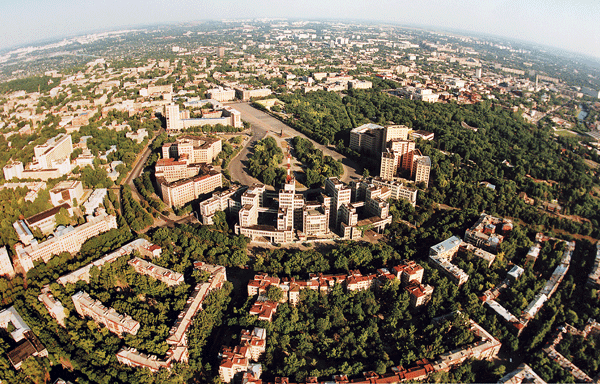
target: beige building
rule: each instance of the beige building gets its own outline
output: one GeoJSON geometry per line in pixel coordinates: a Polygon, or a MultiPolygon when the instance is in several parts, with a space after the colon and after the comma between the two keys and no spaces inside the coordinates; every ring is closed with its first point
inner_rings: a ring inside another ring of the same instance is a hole
{"type": "Polygon", "coordinates": [[[67,181],[63,181],[58,183],[55,187],[50,190],[50,198],[52,203],[55,207],[66,203],[73,207],[75,199],[78,203],[82,203],[81,198],[84,192],[83,189],[83,185],[81,181],[73,181],[69,180],[67,181]]]}
{"type": "Polygon", "coordinates": [[[235,99],[236,93],[234,89],[228,88],[219,87],[213,89],[207,90],[207,94],[210,99],[212,99],[216,100],[220,102],[230,101],[235,99]]]}
{"type": "Polygon", "coordinates": [[[32,269],[34,261],[42,260],[46,263],[55,255],[65,252],[73,254],[79,251],[84,242],[88,239],[106,231],[117,228],[116,216],[103,214],[98,216],[92,217],[85,223],[76,227],[61,228],[54,233],[54,237],[42,243],[35,243],[25,247],[19,244],[15,246],[18,261],[25,271],[32,269]]]}
{"type": "Polygon", "coordinates": [[[121,337],[123,333],[129,333],[136,336],[141,324],[129,316],[120,314],[112,308],[107,308],[99,300],[93,300],[87,293],[80,291],[72,296],[73,303],[78,314],[83,317],[89,316],[97,323],[102,324],[110,331],[121,337]]]}
{"type": "Polygon", "coordinates": [[[243,101],[247,101],[253,98],[265,97],[271,95],[272,91],[267,88],[257,89],[253,89],[235,88],[235,91],[237,98],[243,101]]]}
{"type": "Polygon", "coordinates": [[[132,266],[138,273],[149,276],[164,283],[169,286],[175,286],[180,284],[184,282],[184,278],[183,274],[175,272],[166,268],[161,267],[152,263],[146,261],[137,257],[136,257],[128,261],[128,264],[132,266]]]}
{"type": "Polygon", "coordinates": [[[413,207],[416,206],[416,201],[417,197],[418,189],[407,186],[404,182],[400,181],[390,181],[382,180],[382,178],[372,178],[370,182],[377,186],[386,187],[390,190],[390,198],[397,200],[402,199],[407,200],[413,207]]]}
{"type": "Polygon", "coordinates": [[[222,188],[222,174],[213,170],[212,167],[202,167],[198,175],[193,177],[172,182],[168,182],[167,180],[161,177],[156,179],[160,186],[162,198],[165,203],[171,207],[179,207],[197,198],[202,195],[212,192],[218,188],[222,188]]]}
{"type": "Polygon", "coordinates": [[[200,172],[200,167],[197,165],[190,165],[185,154],[182,160],[178,161],[172,158],[160,159],[155,163],[155,178],[164,178],[167,182],[171,182],[192,177],[196,175],[200,172]]]}
{"type": "Polygon", "coordinates": [[[414,171],[413,171],[415,179],[415,183],[423,182],[427,188],[429,183],[429,178],[431,167],[431,159],[427,156],[419,156],[419,158],[414,161],[413,167],[414,171]]]}
{"type": "Polygon", "coordinates": [[[11,278],[15,276],[15,272],[9,255],[5,246],[4,247],[0,247],[0,275],[3,276],[7,276],[7,277],[11,278]]]}
{"type": "Polygon", "coordinates": [[[302,231],[307,236],[318,236],[327,235],[329,232],[329,225],[330,207],[324,203],[316,202],[306,202],[303,209],[303,218],[302,231]]]}
{"type": "Polygon", "coordinates": [[[49,313],[61,326],[66,327],[66,311],[64,307],[60,301],[55,299],[51,293],[49,289],[43,289],[41,294],[38,296],[38,300],[44,304],[49,313]]]}
{"type": "Polygon", "coordinates": [[[162,150],[162,159],[178,158],[183,162],[182,155],[189,164],[203,164],[210,163],[217,158],[222,149],[222,143],[221,139],[208,137],[188,135],[184,135],[177,138],[175,143],[168,143],[163,145],[162,150]]]}
{"type": "Polygon", "coordinates": [[[226,126],[232,126],[236,128],[242,128],[243,124],[241,120],[241,113],[229,106],[224,106],[217,111],[219,115],[218,117],[189,118],[189,110],[180,111],[178,104],[165,105],[165,116],[167,124],[167,131],[171,132],[178,131],[182,129],[203,126],[207,125],[212,126],[220,124],[226,126]]]}

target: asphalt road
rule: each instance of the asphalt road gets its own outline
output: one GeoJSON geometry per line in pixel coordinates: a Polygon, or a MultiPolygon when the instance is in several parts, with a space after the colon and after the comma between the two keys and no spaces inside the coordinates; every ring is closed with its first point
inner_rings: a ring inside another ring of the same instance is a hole
{"type": "MultiPolygon", "coordinates": [[[[255,124],[251,124],[251,130],[252,136],[235,158],[231,160],[228,168],[233,181],[237,181],[244,185],[251,185],[255,183],[260,183],[260,181],[250,176],[245,170],[247,166],[247,163],[251,154],[251,150],[256,142],[264,138],[267,134],[267,130],[255,124]]],[[[246,117],[242,111],[243,119],[250,122],[246,117]]],[[[255,109],[250,107],[248,108],[255,109]]]]}
{"type": "Polygon", "coordinates": [[[230,164],[230,170],[233,180],[237,180],[244,184],[249,185],[258,181],[247,174],[244,170],[244,165],[249,153],[249,149],[254,142],[263,138],[269,132],[279,134],[283,131],[284,136],[290,137],[299,136],[310,140],[316,148],[322,150],[324,154],[332,157],[337,160],[341,160],[344,168],[344,173],[340,180],[347,183],[353,180],[357,180],[361,178],[362,166],[347,158],[343,155],[323,145],[318,143],[266,113],[254,108],[246,102],[228,104],[242,113],[242,119],[250,123],[253,134],[252,138],[248,144],[230,164]]]}

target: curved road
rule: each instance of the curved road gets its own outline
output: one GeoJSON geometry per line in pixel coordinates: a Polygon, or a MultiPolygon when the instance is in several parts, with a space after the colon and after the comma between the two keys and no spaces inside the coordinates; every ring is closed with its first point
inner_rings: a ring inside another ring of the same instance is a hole
{"type": "Polygon", "coordinates": [[[251,177],[244,171],[244,162],[247,161],[250,147],[258,140],[262,139],[269,131],[279,135],[283,130],[283,134],[288,137],[300,136],[311,141],[315,147],[323,151],[324,154],[332,157],[337,160],[341,160],[344,170],[344,175],[340,178],[343,182],[348,183],[352,180],[359,180],[362,176],[357,171],[358,169],[362,170],[361,166],[337,152],[323,145],[316,142],[300,132],[294,129],[268,114],[252,107],[249,102],[242,102],[228,104],[240,112],[243,119],[251,124],[252,133],[252,137],[246,146],[235,159],[231,161],[229,168],[233,180],[239,181],[243,184],[248,185],[259,181],[251,177]]]}
{"type": "MultiPolygon", "coordinates": [[[[264,138],[267,134],[267,130],[251,122],[251,127],[252,135],[248,142],[245,144],[243,149],[231,160],[228,168],[231,176],[232,180],[240,183],[249,186],[255,183],[261,183],[258,179],[251,177],[245,170],[247,162],[250,156],[250,151],[256,142],[264,138]]],[[[244,119],[247,116],[243,115],[244,119]]]]}

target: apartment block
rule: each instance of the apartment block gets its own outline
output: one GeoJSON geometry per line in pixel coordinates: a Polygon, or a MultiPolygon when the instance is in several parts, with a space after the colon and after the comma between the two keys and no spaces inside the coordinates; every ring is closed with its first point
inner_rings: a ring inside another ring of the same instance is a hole
{"type": "Polygon", "coordinates": [[[129,333],[135,336],[140,328],[140,324],[129,316],[120,314],[116,311],[114,309],[105,307],[99,300],[93,300],[86,292],[80,291],[71,297],[72,299],[78,314],[83,317],[91,317],[96,323],[103,324],[110,331],[121,337],[123,333],[129,333]]]}
{"type": "Polygon", "coordinates": [[[384,127],[373,123],[368,123],[351,130],[350,137],[349,147],[353,150],[360,153],[367,153],[376,154],[381,151],[384,132],[384,127]]]}
{"type": "Polygon", "coordinates": [[[196,285],[192,294],[188,299],[186,305],[179,315],[176,322],[170,330],[167,341],[174,360],[180,362],[188,362],[188,347],[187,332],[196,314],[202,307],[203,302],[211,291],[222,288],[223,284],[227,280],[225,267],[201,262],[195,262],[193,267],[201,271],[205,271],[209,273],[209,281],[196,285]]]}
{"type": "Polygon", "coordinates": [[[128,264],[132,266],[135,270],[138,273],[149,276],[164,283],[169,286],[176,286],[184,282],[184,278],[183,274],[175,272],[166,268],[161,267],[152,263],[146,261],[137,257],[136,257],[128,261],[128,264]]]}
{"type": "Polygon", "coordinates": [[[235,99],[236,95],[235,89],[219,87],[218,88],[214,88],[209,90],[207,90],[207,94],[210,99],[214,99],[220,102],[230,101],[235,99]]]}
{"type": "Polygon", "coordinates": [[[224,191],[213,193],[212,198],[202,201],[199,205],[199,211],[202,218],[202,223],[205,225],[212,225],[214,214],[219,211],[235,211],[236,203],[233,196],[239,195],[243,189],[237,186],[233,186],[224,191]]]}
{"type": "Polygon", "coordinates": [[[477,222],[470,228],[465,231],[465,241],[490,252],[496,253],[505,236],[513,230],[513,222],[507,219],[497,218],[482,212],[477,222]]]}
{"type": "Polygon", "coordinates": [[[431,247],[430,250],[429,260],[452,281],[459,286],[465,283],[469,277],[463,270],[451,263],[452,257],[457,253],[462,242],[460,238],[454,236],[438,244],[431,247]]]}
{"type": "Polygon", "coordinates": [[[221,360],[219,367],[219,376],[223,382],[228,383],[232,381],[236,375],[240,376],[244,373],[249,373],[253,379],[259,379],[262,372],[261,364],[254,364],[250,361],[257,361],[266,349],[266,329],[255,327],[253,331],[246,330],[242,330],[240,338],[240,344],[234,347],[230,347],[222,346],[219,356],[221,360]]]}
{"type": "Polygon", "coordinates": [[[23,163],[19,161],[10,161],[8,164],[3,167],[3,171],[5,180],[10,180],[13,178],[21,179],[24,169],[23,163]]]}
{"type": "Polygon", "coordinates": [[[423,182],[427,188],[429,183],[429,178],[431,167],[431,159],[427,156],[419,156],[413,163],[413,172],[415,180],[415,183],[423,182]]]}
{"type": "Polygon", "coordinates": [[[38,296],[38,300],[45,306],[49,313],[61,326],[66,327],[66,312],[64,307],[60,301],[54,298],[50,292],[49,288],[43,288],[42,293],[38,296]]]}
{"type": "Polygon", "coordinates": [[[192,177],[196,175],[200,172],[200,166],[189,164],[185,155],[180,157],[185,159],[178,161],[172,158],[159,159],[155,165],[155,178],[164,178],[167,182],[171,182],[192,177]]]}
{"type": "Polygon", "coordinates": [[[307,236],[321,236],[329,233],[330,207],[324,203],[316,202],[306,202],[306,203],[303,209],[303,214],[302,231],[307,236]]]}
{"type": "Polygon", "coordinates": [[[236,88],[235,87],[235,91],[237,98],[243,101],[247,101],[251,99],[251,98],[255,98],[266,97],[272,94],[271,90],[267,88],[256,89],[236,88]]]}
{"type": "Polygon", "coordinates": [[[403,199],[407,201],[414,207],[416,204],[418,189],[411,187],[409,187],[406,183],[399,180],[391,181],[376,177],[368,181],[376,186],[383,187],[387,187],[390,191],[390,198],[396,200],[403,199]]]}
{"type": "Polygon", "coordinates": [[[148,240],[140,238],[124,245],[111,253],[105,255],[101,258],[90,263],[68,274],[62,276],[57,279],[58,283],[64,286],[67,284],[75,284],[79,281],[84,281],[89,283],[90,279],[90,271],[93,266],[101,270],[105,264],[109,264],[122,256],[128,255],[135,251],[140,252],[143,256],[152,257],[159,257],[162,248],[149,242],[148,240]]]}
{"type": "Polygon", "coordinates": [[[13,224],[13,226],[17,232],[20,240],[23,244],[28,245],[33,241],[33,236],[29,234],[36,229],[39,229],[43,235],[48,235],[52,233],[56,226],[56,216],[61,210],[65,209],[69,215],[73,213],[71,206],[67,203],[63,203],[63,204],[29,217],[24,220],[19,220],[13,224]]]}
{"type": "Polygon", "coordinates": [[[171,104],[165,106],[165,115],[167,123],[167,131],[172,132],[187,128],[198,127],[207,125],[212,126],[220,124],[226,126],[232,126],[236,128],[242,128],[243,124],[241,120],[241,113],[229,106],[222,107],[218,112],[219,116],[215,116],[196,118],[189,118],[189,110],[179,112],[179,104],[171,104]]]}
{"type": "Polygon", "coordinates": [[[8,359],[15,369],[19,370],[23,362],[32,356],[39,357],[44,357],[48,356],[48,351],[31,330],[13,306],[0,311],[0,328],[7,329],[10,322],[15,329],[10,334],[14,341],[19,343],[16,347],[6,352],[8,359]]]}
{"type": "Polygon", "coordinates": [[[50,260],[52,256],[65,252],[73,254],[79,251],[84,242],[88,239],[106,231],[117,228],[116,216],[103,214],[101,215],[92,217],[85,223],[76,227],[69,226],[65,228],[60,227],[53,233],[53,237],[44,242],[40,243],[34,242],[31,245],[24,247],[18,243],[15,247],[18,261],[25,271],[32,269],[35,261],[41,260],[46,263],[50,260]]]}
{"type": "Polygon", "coordinates": [[[211,162],[218,157],[222,149],[222,140],[217,138],[188,135],[178,136],[175,143],[167,143],[162,146],[162,159],[177,158],[181,161],[183,156],[188,163],[189,164],[206,164],[211,162]]]}

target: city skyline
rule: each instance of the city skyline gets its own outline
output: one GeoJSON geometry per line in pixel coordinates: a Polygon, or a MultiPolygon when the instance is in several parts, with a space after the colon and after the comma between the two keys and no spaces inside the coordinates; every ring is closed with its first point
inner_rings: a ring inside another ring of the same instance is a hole
{"type": "Polygon", "coordinates": [[[525,2],[494,0],[484,3],[469,0],[462,2],[450,1],[442,3],[426,0],[418,3],[382,1],[377,6],[357,1],[342,2],[336,1],[317,2],[313,0],[307,0],[284,5],[271,0],[252,2],[247,0],[222,2],[206,1],[200,3],[187,0],[167,3],[162,0],[134,1],[124,4],[114,1],[81,3],[70,0],[60,0],[51,4],[41,4],[31,0],[20,2],[10,0],[0,4],[0,14],[4,15],[0,30],[0,49],[4,49],[103,30],[138,27],[162,23],[175,23],[208,20],[264,18],[359,20],[459,31],[474,34],[483,34],[548,46],[600,59],[600,39],[594,15],[600,14],[600,3],[589,0],[563,2],[537,0],[525,2]]]}

